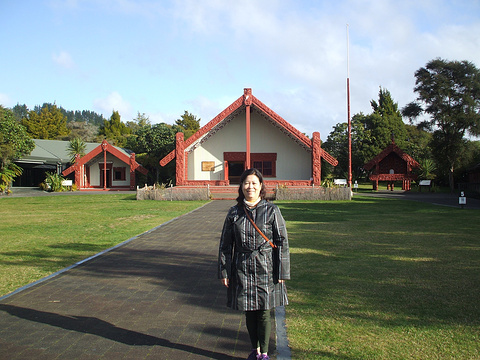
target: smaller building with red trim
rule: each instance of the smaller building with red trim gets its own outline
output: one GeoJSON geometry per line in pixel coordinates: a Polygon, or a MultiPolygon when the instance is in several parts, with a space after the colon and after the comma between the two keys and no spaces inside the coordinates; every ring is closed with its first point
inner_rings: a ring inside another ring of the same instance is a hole
{"type": "Polygon", "coordinates": [[[402,190],[411,190],[411,181],[417,179],[417,175],[413,173],[413,169],[421,167],[419,163],[409,155],[402,151],[395,143],[392,139],[392,143],[388,146],[380,153],[363,166],[365,170],[373,172],[369,175],[369,179],[373,181],[373,189],[378,191],[378,185],[379,181],[387,181],[387,188],[393,190],[395,181],[402,181],[402,190]]]}
{"type": "Polygon", "coordinates": [[[103,140],[103,142],[81,158],[77,153],[76,159],[74,164],[62,172],[62,176],[67,176],[74,172],[75,182],[78,190],[96,189],[107,190],[132,190],[136,189],[135,176],[136,171],[146,175],[149,171],[136,161],[134,153],[129,153],[122,149],[114,146],[103,140]]]}
{"type": "Polygon", "coordinates": [[[164,166],[175,159],[176,163],[176,186],[210,185],[221,186],[239,183],[240,176],[245,169],[254,167],[260,170],[264,176],[266,183],[271,185],[280,184],[296,186],[321,185],[321,162],[322,158],[335,167],[339,163],[335,158],[321,148],[320,133],[314,132],[311,139],[298,130],[254,96],[250,88],[246,88],[240,97],[188,139],[184,140],[183,133],[177,133],[175,150],[160,160],[160,165],[164,166]]]}

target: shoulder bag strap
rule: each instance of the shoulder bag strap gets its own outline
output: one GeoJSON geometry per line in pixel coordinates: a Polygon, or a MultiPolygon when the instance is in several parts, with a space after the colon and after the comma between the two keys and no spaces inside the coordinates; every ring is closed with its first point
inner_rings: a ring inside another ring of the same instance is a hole
{"type": "Polygon", "coordinates": [[[269,243],[269,244],[272,248],[276,248],[277,246],[269,239],[266,236],[258,227],[255,223],[250,216],[246,207],[244,207],[244,211],[248,219],[254,227],[259,234],[265,239],[265,241],[269,243]]]}

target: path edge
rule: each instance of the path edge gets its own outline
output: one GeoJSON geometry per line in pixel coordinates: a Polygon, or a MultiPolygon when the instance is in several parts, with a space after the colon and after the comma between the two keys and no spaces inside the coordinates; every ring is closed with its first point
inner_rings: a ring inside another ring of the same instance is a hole
{"type": "Polygon", "coordinates": [[[138,234],[133,237],[122,242],[116,245],[75,263],[69,266],[49,275],[33,282],[18,288],[12,292],[7,294],[0,297],[0,302],[12,296],[30,288],[55,277],[76,267],[94,259],[107,253],[123,246],[127,244],[141,236],[147,234],[160,228],[168,224],[173,221],[196,211],[211,203],[210,201],[192,210],[187,213],[180,215],[165,222],[157,226],[142,233],[138,234]]]}

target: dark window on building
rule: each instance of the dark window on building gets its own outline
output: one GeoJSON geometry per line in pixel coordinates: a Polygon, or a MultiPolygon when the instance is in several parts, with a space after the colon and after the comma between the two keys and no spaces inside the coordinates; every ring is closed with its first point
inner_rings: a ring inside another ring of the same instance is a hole
{"type": "Polygon", "coordinates": [[[254,161],[253,163],[253,167],[257,169],[262,173],[264,177],[271,177],[275,176],[274,173],[273,166],[273,162],[271,161],[254,161]]]}
{"type": "Polygon", "coordinates": [[[116,181],[125,181],[126,179],[126,168],[124,167],[117,167],[113,168],[113,180],[116,181]]]}

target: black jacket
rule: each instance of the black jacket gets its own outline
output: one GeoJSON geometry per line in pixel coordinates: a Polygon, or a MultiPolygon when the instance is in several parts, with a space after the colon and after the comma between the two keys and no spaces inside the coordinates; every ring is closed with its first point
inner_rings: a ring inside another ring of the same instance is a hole
{"type": "Polygon", "coordinates": [[[278,247],[273,249],[255,229],[246,216],[244,207],[233,206],[227,214],[224,224],[219,248],[218,269],[218,279],[229,278],[230,284],[227,293],[227,306],[241,311],[264,310],[288,304],[285,282],[280,283],[277,281],[290,279],[290,261],[287,232],[284,220],[278,207],[272,203],[262,200],[255,208],[247,210],[259,229],[278,247]]]}

